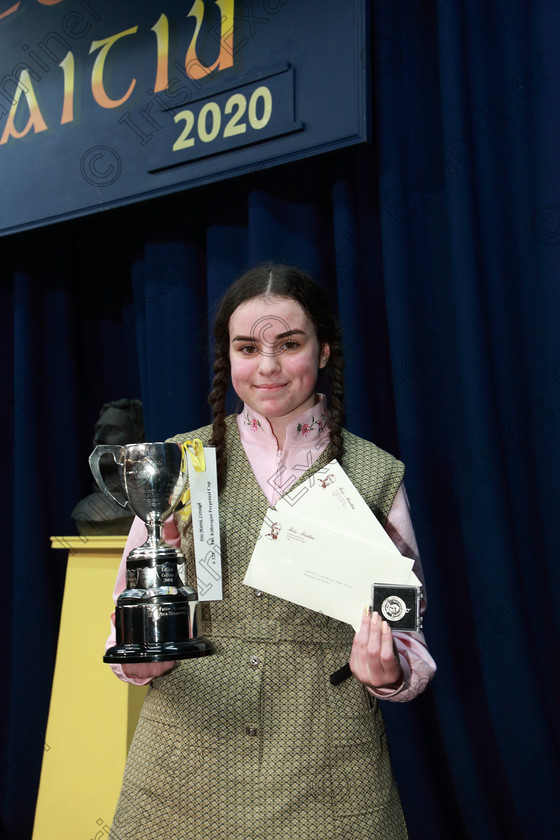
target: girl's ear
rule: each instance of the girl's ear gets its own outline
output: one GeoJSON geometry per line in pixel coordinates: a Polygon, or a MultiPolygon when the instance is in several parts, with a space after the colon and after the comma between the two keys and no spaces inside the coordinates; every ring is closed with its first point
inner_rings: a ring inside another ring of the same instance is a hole
{"type": "Polygon", "coordinates": [[[330,347],[328,343],[324,343],[322,346],[319,361],[319,369],[324,368],[328,362],[330,355],[330,347]]]}

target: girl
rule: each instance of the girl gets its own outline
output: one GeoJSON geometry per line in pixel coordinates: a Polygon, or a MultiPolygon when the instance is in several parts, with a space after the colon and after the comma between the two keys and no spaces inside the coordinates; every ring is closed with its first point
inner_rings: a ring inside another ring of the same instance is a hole
{"type": "MultiPolygon", "coordinates": [[[[358,634],[348,625],[241,584],[267,508],[303,479],[336,457],[402,552],[415,559],[415,573],[422,574],[402,480],[404,465],[369,442],[359,439],[342,428],[343,364],[340,336],[325,292],[304,273],[289,266],[265,265],[249,271],[230,287],[223,299],[215,323],[216,355],[211,402],[214,424],[172,439],[178,442],[194,437],[216,447],[219,477],[224,601],[203,604],[201,634],[213,638],[217,655],[195,660],[112,667],[120,678],[140,684],[151,682],[128,758],[112,836],[126,840],[248,840],[289,840],[321,837],[327,840],[400,840],[408,835],[392,773],[378,699],[406,701],[423,691],[436,669],[421,633],[393,633],[377,614],[363,617],[358,634]],[[225,400],[230,379],[243,407],[240,414],[226,417],[225,400]],[[330,377],[330,404],[315,390],[320,369],[330,377]],[[329,678],[349,660],[353,676],[333,684],[329,678]]],[[[166,523],[165,539],[181,546],[188,560],[188,580],[195,581],[192,524],[177,515],[166,523]]],[[[116,584],[115,599],[124,588],[126,555],[146,538],[143,524],[136,521],[131,530],[116,584]]]]}

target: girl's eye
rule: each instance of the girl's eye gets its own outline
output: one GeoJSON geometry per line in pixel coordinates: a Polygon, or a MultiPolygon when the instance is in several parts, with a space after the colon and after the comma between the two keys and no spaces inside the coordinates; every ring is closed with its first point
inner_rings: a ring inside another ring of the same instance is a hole
{"type": "MultiPolygon", "coordinates": [[[[299,342],[291,340],[287,340],[279,344],[278,343],[276,352],[290,351],[298,349],[300,345],[299,342]]],[[[240,346],[237,351],[244,355],[254,355],[259,353],[259,348],[255,345],[249,345],[240,346]]]]}

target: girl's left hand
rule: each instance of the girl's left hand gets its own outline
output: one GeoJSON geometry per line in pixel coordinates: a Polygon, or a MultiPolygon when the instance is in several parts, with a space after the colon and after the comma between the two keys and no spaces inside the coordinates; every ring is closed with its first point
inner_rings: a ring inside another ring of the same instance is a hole
{"type": "Polygon", "coordinates": [[[366,686],[376,689],[397,689],[403,682],[403,670],[393,640],[391,630],[386,621],[381,621],[378,613],[374,611],[371,617],[364,613],[359,631],[355,634],[350,661],[350,667],[355,677],[366,686]]]}

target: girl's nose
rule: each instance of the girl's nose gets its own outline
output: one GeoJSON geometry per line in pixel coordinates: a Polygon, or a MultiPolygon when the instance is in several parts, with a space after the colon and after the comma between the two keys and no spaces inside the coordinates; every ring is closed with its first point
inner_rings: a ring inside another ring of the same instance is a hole
{"type": "Polygon", "coordinates": [[[280,361],[280,354],[273,353],[261,352],[259,355],[259,372],[262,374],[268,374],[273,373],[279,370],[281,366],[280,361]]]}

